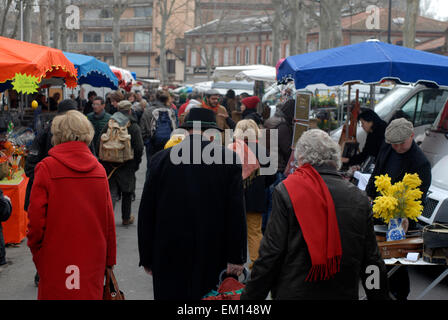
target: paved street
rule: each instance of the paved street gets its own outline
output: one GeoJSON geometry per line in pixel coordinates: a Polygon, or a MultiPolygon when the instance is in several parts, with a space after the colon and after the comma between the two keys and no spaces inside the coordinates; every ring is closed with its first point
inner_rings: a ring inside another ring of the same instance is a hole
{"type": "MultiPolygon", "coordinates": [[[[118,259],[115,271],[121,289],[129,300],[149,300],[153,299],[152,285],[152,278],[144,272],[143,268],[138,268],[137,224],[126,226],[122,226],[121,222],[121,206],[118,202],[115,216],[116,222],[117,242],[118,246],[117,251],[118,259]]],[[[25,240],[17,247],[7,247],[6,251],[9,264],[7,267],[0,267],[0,300],[34,300],[37,296],[37,289],[33,282],[35,271],[30,252],[25,240]]],[[[411,287],[410,299],[415,299],[442,271],[443,267],[410,267],[411,287]]],[[[146,169],[146,158],[144,154],[140,168],[137,174],[137,182],[136,199],[132,207],[132,212],[137,218],[138,208],[141,197],[146,169]]],[[[425,300],[448,300],[448,277],[423,298],[425,300]]],[[[364,296],[363,291],[360,287],[360,296],[364,296]]]]}

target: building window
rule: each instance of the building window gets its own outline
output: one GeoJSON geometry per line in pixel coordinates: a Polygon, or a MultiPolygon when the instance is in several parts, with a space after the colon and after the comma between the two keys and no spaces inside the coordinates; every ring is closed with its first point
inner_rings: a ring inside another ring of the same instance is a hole
{"type": "Polygon", "coordinates": [[[196,67],[197,63],[196,49],[191,49],[191,59],[190,64],[192,67],[196,67]]]}
{"type": "Polygon", "coordinates": [[[262,64],[261,53],[261,46],[257,46],[256,49],[256,63],[258,64],[262,64]]]}
{"type": "Polygon", "coordinates": [[[68,42],[73,43],[77,43],[78,41],[78,34],[79,33],[71,31],[73,32],[69,32],[68,41],[68,42]]]}
{"type": "Polygon", "coordinates": [[[241,50],[238,46],[236,49],[235,56],[235,63],[236,65],[240,65],[241,63],[241,50]]]}
{"type": "Polygon", "coordinates": [[[101,43],[101,33],[83,33],[83,42],[88,42],[101,43]]]}
{"type": "Polygon", "coordinates": [[[200,66],[206,66],[207,56],[205,48],[201,48],[200,66]]]}
{"type": "Polygon", "coordinates": [[[219,62],[219,55],[220,51],[219,53],[220,50],[217,48],[215,48],[214,51],[214,66],[218,66],[220,65],[219,62]]]}
{"type": "Polygon", "coordinates": [[[112,36],[112,32],[105,32],[104,35],[104,42],[109,43],[111,43],[113,40],[112,36]]]}
{"type": "Polygon", "coordinates": [[[245,64],[248,65],[250,64],[250,49],[248,46],[245,50],[245,64]]]}
{"type": "Polygon", "coordinates": [[[100,13],[99,17],[104,19],[107,18],[111,18],[113,17],[112,10],[109,8],[103,8],[100,13]]]}
{"type": "Polygon", "coordinates": [[[152,17],[152,7],[148,7],[149,6],[145,7],[138,7],[134,8],[134,16],[137,17],[152,17]]]}
{"type": "Polygon", "coordinates": [[[135,49],[138,50],[144,50],[148,51],[150,47],[151,37],[151,32],[140,31],[136,31],[134,35],[135,49]]]}
{"type": "Polygon", "coordinates": [[[168,60],[167,61],[167,72],[170,74],[174,74],[176,72],[175,69],[176,61],[174,59],[170,59],[168,60]]]}
{"type": "Polygon", "coordinates": [[[223,64],[224,66],[228,66],[229,64],[229,50],[228,48],[224,48],[223,55],[223,64]]]}
{"type": "Polygon", "coordinates": [[[113,56],[108,56],[104,57],[104,62],[110,65],[114,65],[113,64],[114,59],[113,56]]]}
{"type": "Polygon", "coordinates": [[[84,18],[87,19],[99,19],[101,16],[102,10],[100,9],[89,9],[84,12],[84,18]]]}
{"type": "Polygon", "coordinates": [[[266,46],[265,53],[265,63],[266,65],[270,65],[271,63],[271,50],[269,46],[266,46]]]}
{"type": "Polygon", "coordinates": [[[147,56],[128,56],[128,66],[148,66],[149,64],[149,57],[147,56]]]}

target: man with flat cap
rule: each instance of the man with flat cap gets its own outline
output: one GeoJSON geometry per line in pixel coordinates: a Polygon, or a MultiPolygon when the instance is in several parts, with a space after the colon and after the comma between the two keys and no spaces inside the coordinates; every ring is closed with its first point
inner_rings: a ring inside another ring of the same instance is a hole
{"type": "Polygon", "coordinates": [[[241,275],[247,255],[246,221],[244,203],[241,165],[236,164],[236,154],[219,143],[210,141],[209,129],[215,129],[213,135],[219,135],[221,130],[217,125],[215,113],[204,108],[192,108],[181,127],[187,135],[183,141],[175,146],[156,153],[151,160],[149,177],[144,187],[138,217],[138,241],[140,260],[139,266],[143,266],[146,272],[153,276],[154,300],[199,300],[212,290],[216,289],[220,273],[224,270],[230,275],[241,275]],[[212,155],[214,162],[206,161],[204,154],[212,155]]]}
{"type": "MultiPolygon", "coordinates": [[[[424,206],[426,195],[431,183],[431,166],[429,161],[414,140],[414,131],[413,124],[404,118],[400,118],[392,121],[385,130],[385,143],[381,148],[376,161],[375,168],[366,187],[366,192],[370,199],[374,200],[379,195],[376,189],[375,180],[377,176],[388,174],[391,178],[391,184],[401,181],[406,173],[417,173],[422,182],[420,189],[422,192],[422,202],[424,206]]],[[[391,293],[395,296],[397,300],[406,300],[410,290],[409,278],[408,273],[406,268],[402,267],[390,277],[390,285],[391,293]]],[[[409,229],[414,229],[416,225],[415,221],[409,220],[409,229]]]]}

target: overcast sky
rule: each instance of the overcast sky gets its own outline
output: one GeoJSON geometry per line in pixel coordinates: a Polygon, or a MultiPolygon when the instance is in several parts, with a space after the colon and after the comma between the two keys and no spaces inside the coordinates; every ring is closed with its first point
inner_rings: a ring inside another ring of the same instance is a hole
{"type": "Polygon", "coordinates": [[[429,11],[434,13],[436,18],[439,19],[444,20],[448,20],[448,0],[430,0],[431,5],[429,11]]]}

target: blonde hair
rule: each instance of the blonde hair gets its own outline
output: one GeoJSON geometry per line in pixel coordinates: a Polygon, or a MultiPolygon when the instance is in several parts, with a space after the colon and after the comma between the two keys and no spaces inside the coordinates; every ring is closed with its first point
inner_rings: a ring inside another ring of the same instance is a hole
{"type": "Polygon", "coordinates": [[[248,119],[250,120],[242,120],[237,123],[234,134],[234,138],[237,139],[246,140],[251,141],[258,140],[260,133],[258,126],[254,120],[248,119]]]}
{"type": "Polygon", "coordinates": [[[84,114],[75,110],[71,110],[62,115],[56,116],[53,120],[51,128],[51,132],[53,136],[52,141],[53,145],[56,145],[72,141],[80,141],[85,143],[88,145],[90,144],[94,136],[94,129],[91,123],[84,114]]]}

